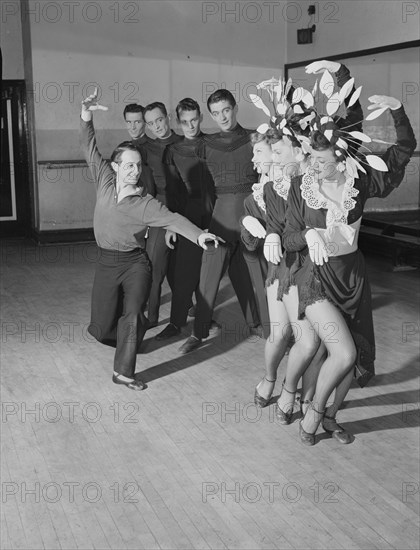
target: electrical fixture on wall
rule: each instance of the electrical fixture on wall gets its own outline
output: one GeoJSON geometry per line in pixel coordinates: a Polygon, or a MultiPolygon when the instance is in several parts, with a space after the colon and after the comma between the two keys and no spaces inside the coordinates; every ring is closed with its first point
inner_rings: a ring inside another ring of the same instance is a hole
{"type": "Polygon", "coordinates": [[[299,29],[297,31],[297,44],[309,44],[313,42],[313,34],[316,29],[316,25],[312,23],[312,26],[309,26],[311,22],[312,17],[315,13],[315,5],[310,5],[308,8],[308,13],[311,17],[307,28],[299,29]]]}

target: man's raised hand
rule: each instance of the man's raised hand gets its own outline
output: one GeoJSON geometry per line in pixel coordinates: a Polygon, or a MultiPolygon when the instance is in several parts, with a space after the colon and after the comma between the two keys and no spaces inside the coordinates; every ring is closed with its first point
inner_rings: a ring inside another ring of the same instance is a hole
{"type": "Polygon", "coordinates": [[[82,101],[82,108],[81,115],[83,120],[88,121],[92,119],[92,112],[97,110],[108,111],[108,107],[98,104],[98,92],[96,87],[94,93],[90,95],[82,101]]]}

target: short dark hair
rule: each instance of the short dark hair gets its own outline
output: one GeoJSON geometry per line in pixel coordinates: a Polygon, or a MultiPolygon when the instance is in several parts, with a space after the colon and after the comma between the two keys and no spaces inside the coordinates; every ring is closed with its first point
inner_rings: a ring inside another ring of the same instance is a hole
{"type": "Polygon", "coordinates": [[[187,111],[197,111],[200,116],[201,112],[199,104],[193,99],[187,97],[187,98],[182,99],[178,104],[176,108],[176,114],[178,121],[180,118],[180,116],[182,112],[187,111]]]}
{"type": "Polygon", "coordinates": [[[157,108],[159,108],[166,118],[167,114],[167,110],[165,106],[162,102],[154,102],[149,104],[144,108],[143,115],[144,117],[146,113],[151,111],[157,108]]]}
{"type": "Polygon", "coordinates": [[[130,141],[125,141],[121,143],[114,149],[114,150],[111,155],[110,161],[113,162],[119,162],[124,151],[128,151],[126,150],[133,151],[139,153],[141,159],[141,154],[138,148],[130,141]]]}
{"type": "Polygon", "coordinates": [[[253,146],[257,143],[264,142],[271,146],[272,144],[276,143],[281,140],[283,136],[278,130],[273,128],[269,128],[265,134],[259,133],[260,132],[255,132],[251,134],[250,139],[253,146]]]}
{"type": "Polygon", "coordinates": [[[142,113],[144,116],[144,110],[145,108],[141,105],[133,103],[134,104],[130,104],[125,107],[123,113],[124,119],[126,119],[126,113],[142,113]]]}
{"type": "Polygon", "coordinates": [[[314,151],[324,151],[328,150],[332,152],[334,157],[337,161],[343,160],[335,152],[336,148],[324,135],[321,131],[317,130],[310,134],[311,146],[314,151]]]}
{"type": "Polygon", "coordinates": [[[232,108],[236,107],[236,102],[234,97],[231,92],[225,89],[219,89],[212,93],[207,100],[207,107],[209,111],[210,112],[211,112],[210,105],[217,103],[217,102],[225,100],[229,102],[232,108]]]}

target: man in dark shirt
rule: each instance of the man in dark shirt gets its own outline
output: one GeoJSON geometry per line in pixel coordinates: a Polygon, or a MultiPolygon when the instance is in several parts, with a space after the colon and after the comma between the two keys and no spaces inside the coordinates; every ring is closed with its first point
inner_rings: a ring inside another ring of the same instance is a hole
{"type": "Polygon", "coordinates": [[[124,109],[123,113],[126,124],[127,130],[135,146],[139,146],[143,145],[148,139],[145,133],[145,128],[146,124],[144,120],[144,106],[137,104],[128,104],[124,109]]]}
{"type": "MultiPolygon", "coordinates": [[[[177,120],[184,134],[184,139],[171,145],[166,149],[164,161],[168,169],[176,172],[186,189],[187,195],[183,215],[202,229],[208,228],[210,221],[214,203],[214,183],[203,157],[204,135],[201,131],[200,126],[203,118],[198,103],[190,98],[185,98],[179,102],[176,108],[177,120]]],[[[172,234],[172,240],[178,240],[174,278],[174,287],[172,296],[170,322],[155,338],[160,341],[175,336],[180,333],[180,327],[186,325],[189,306],[191,302],[192,295],[198,284],[200,274],[202,251],[194,245],[190,246],[188,239],[172,234]]]]}
{"type": "MultiPolygon", "coordinates": [[[[137,148],[143,157],[143,148],[144,144],[152,140],[145,134],[145,128],[146,124],[144,120],[144,107],[141,105],[133,103],[125,106],[123,114],[127,129],[133,143],[137,148]]],[[[140,185],[146,188],[150,194],[154,195],[154,188],[153,177],[149,167],[144,163],[140,179],[140,185]]]]}
{"type": "MultiPolygon", "coordinates": [[[[141,153],[143,161],[149,168],[153,177],[153,188],[148,191],[172,211],[182,213],[183,207],[183,198],[185,194],[185,189],[179,187],[181,183],[177,174],[165,169],[163,162],[164,151],[167,146],[183,139],[171,130],[167,110],[164,104],[159,102],[155,102],[146,106],[143,114],[146,125],[156,138],[152,140],[147,139],[141,147],[141,153]]],[[[148,312],[149,328],[158,325],[161,289],[164,278],[168,276],[168,283],[173,291],[173,261],[170,266],[170,255],[174,256],[165,241],[165,230],[158,227],[151,227],[149,230],[146,248],[149,258],[152,264],[152,286],[149,299],[148,312]]]]}
{"type": "Polygon", "coordinates": [[[96,191],[96,201],[93,221],[95,237],[99,250],[92,293],[91,323],[88,328],[89,333],[102,343],[115,347],[113,382],[135,390],[143,390],[146,384],[134,377],[138,347],[142,341],[147,325],[143,310],[149,293],[151,278],[150,263],[144,249],[144,244],[147,227],[162,227],[178,233],[203,247],[210,238],[217,246],[217,237],[203,231],[179,214],[173,213],[139,187],[139,178],[142,168],[141,154],[131,142],[124,142],[113,151],[110,164],[104,159],[97,148],[92,113],[97,110],[108,110],[97,103],[97,90],[82,102],[80,133],[83,154],[92,173],[96,191]]]}
{"type": "Polygon", "coordinates": [[[251,131],[243,128],[236,122],[237,108],[235,98],[228,90],[220,89],[213,93],[207,100],[207,106],[212,117],[220,128],[221,132],[205,136],[205,155],[207,164],[215,183],[216,201],[209,229],[218,233],[226,242],[217,249],[210,249],[202,258],[199,287],[197,293],[197,305],[193,333],[180,348],[180,353],[187,353],[199,347],[203,338],[208,337],[215,302],[221,279],[227,270],[248,326],[252,328],[259,324],[259,317],[251,280],[243,255],[243,246],[241,241],[239,220],[243,213],[243,201],[251,192],[253,184],[257,182],[257,175],[253,168],[252,158],[253,154],[250,138],[251,131]]]}

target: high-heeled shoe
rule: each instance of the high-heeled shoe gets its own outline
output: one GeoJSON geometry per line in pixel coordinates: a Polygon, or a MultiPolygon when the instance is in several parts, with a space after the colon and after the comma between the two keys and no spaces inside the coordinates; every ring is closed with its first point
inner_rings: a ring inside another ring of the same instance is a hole
{"type": "MultiPolygon", "coordinates": [[[[308,446],[313,446],[315,443],[316,431],[313,433],[306,432],[303,428],[302,424],[303,420],[302,418],[299,423],[299,436],[302,443],[308,446]]],[[[312,410],[316,413],[320,415],[321,415],[321,417],[320,422],[323,417],[325,413],[325,408],[324,411],[319,411],[314,408],[313,404],[310,400],[309,403],[309,408],[307,409],[307,413],[310,409],[312,410]]]]}
{"type": "Polygon", "coordinates": [[[300,401],[300,411],[302,419],[305,416],[306,412],[308,409],[310,405],[310,400],[302,400],[304,401],[300,401]],[[304,407],[306,407],[305,410],[304,409],[303,411],[304,407]]]}
{"type": "Polygon", "coordinates": [[[274,387],[276,380],[277,379],[271,380],[270,380],[265,377],[263,378],[268,382],[273,384],[273,387],[268,398],[265,398],[259,394],[258,389],[258,387],[261,383],[261,381],[255,389],[254,396],[254,401],[255,405],[261,408],[262,408],[266,407],[269,403],[271,399],[273,391],[274,391],[274,387]]]}
{"type": "Polygon", "coordinates": [[[291,423],[292,418],[293,414],[294,406],[296,391],[292,392],[286,389],[283,381],[282,385],[282,389],[279,398],[279,400],[283,391],[285,391],[293,396],[293,400],[289,411],[285,412],[281,409],[279,405],[279,401],[277,401],[276,410],[276,416],[277,420],[280,424],[287,425],[291,423]]]}
{"type": "Polygon", "coordinates": [[[325,432],[342,444],[350,444],[352,441],[352,435],[348,432],[340,425],[337,422],[335,416],[333,417],[324,414],[322,422],[322,426],[325,432]]]}

